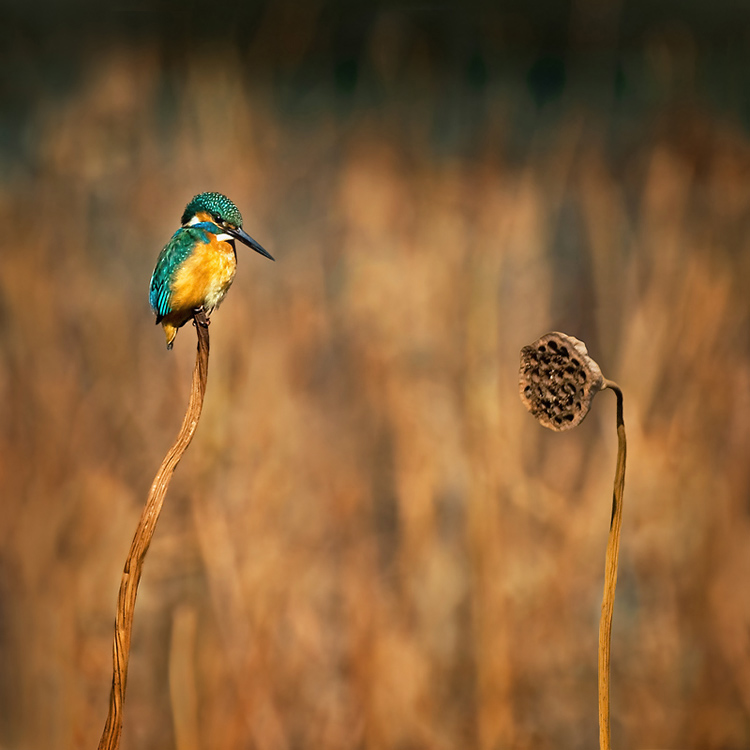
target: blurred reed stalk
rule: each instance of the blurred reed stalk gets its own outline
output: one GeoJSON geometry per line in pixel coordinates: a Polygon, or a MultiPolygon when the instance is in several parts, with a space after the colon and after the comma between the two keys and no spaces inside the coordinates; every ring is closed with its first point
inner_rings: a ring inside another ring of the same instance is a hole
{"type": "Polygon", "coordinates": [[[520,385],[521,400],[542,425],[556,431],[565,431],[579,425],[588,412],[594,396],[601,390],[608,388],[615,392],[617,399],[616,419],[618,439],[618,451],[614,483],[612,511],[605,563],[605,579],[599,632],[598,681],[600,750],[611,750],[610,715],[610,662],[612,621],[617,577],[626,458],[626,438],[623,415],[623,396],[620,387],[614,382],[604,378],[597,363],[589,357],[585,344],[576,338],[554,331],[521,350],[520,385]]]}
{"type": "Polygon", "coordinates": [[[113,676],[108,716],[99,744],[99,750],[116,750],[119,746],[123,720],[123,706],[127,681],[127,675],[134,611],[138,587],[146,554],[150,545],[171,478],[182,456],[193,438],[202,410],[207,380],[209,353],[208,320],[202,310],[195,313],[194,320],[198,338],[196,359],[189,402],[183,422],[177,438],[165,457],[154,479],[125,563],[118,598],[113,648],[113,676]]]}

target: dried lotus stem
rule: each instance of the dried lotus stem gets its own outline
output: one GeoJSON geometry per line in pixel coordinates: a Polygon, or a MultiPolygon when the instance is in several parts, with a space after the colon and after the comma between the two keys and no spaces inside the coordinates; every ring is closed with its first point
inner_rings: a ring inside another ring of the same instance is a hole
{"type": "Polygon", "coordinates": [[[617,419],[618,451],[614,483],[612,511],[606,554],[604,588],[599,633],[599,661],[598,665],[599,685],[599,714],[600,748],[604,750],[611,750],[610,733],[610,667],[611,633],[618,565],[626,459],[626,437],[623,416],[623,398],[621,388],[615,383],[605,379],[603,387],[614,391],[617,399],[617,419]]]}
{"type": "Polygon", "coordinates": [[[614,485],[612,511],[605,563],[605,580],[599,632],[599,656],[598,661],[600,750],[611,750],[610,723],[610,671],[611,629],[617,577],[626,458],[626,439],[623,415],[623,398],[621,390],[617,384],[604,378],[598,365],[590,358],[584,343],[573,337],[553,331],[521,350],[520,381],[519,385],[521,400],[542,425],[555,431],[563,431],[573,428],[584,419],[597,392],[606,388],[613,390],[617,398],[617,419],[618,451],[614,485]]]}
{"type": "Polygon", "coordinates": [[[98,748],[102,750],[119,750],[123,719],[123,706],[126,689],[135,604],[139,584],[146,555],[153,536],[171,478],[182,456],[193,438],[202,410],[207,380],[209,357],[209,344],[208,321],[202,309],[194,315],[198,339],[197,352],[188,407],[179,434],[163,461],[152,484],[125,563],[118,597],[113,647],[113,674],[109,710],[98,748]]]}

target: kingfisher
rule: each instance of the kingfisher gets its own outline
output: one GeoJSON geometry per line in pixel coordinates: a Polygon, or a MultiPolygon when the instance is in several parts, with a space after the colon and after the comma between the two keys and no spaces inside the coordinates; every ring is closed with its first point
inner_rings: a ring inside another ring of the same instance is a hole
{"type": "Polygon", "coordinates": [[[241,242],[267,258],[275,260],[264,248],[244,231],[241,213],[230,199],[218,192],[205,192],[195,196],[187,205],[181,219],[181,226],[160,253],[151,279],[149,300],[156,317],[156,324],[161,323],[166,336],[167,348],[171,350],[179,328],[194,317],[195,312],[202,310],[208,317],[221,303],[233,281],[237,264],[235,239],[241,242]]]}

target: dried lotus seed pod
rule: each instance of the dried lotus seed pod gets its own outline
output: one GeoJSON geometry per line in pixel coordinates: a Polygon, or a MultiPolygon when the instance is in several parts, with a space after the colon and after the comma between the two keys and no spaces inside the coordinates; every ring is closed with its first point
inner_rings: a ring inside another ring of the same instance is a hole
{"type": "Polygon", "coordinates": [[[585,343],[575,338],[556,331],[545,335],[532,344],[521,349],[520,379],[519,386],[521,399],[527,408],[542,425],[556,431],[565,431],[578,425],[587,414],[594,396],[603,386],[604,380],[599,367],[588,354],[585,343]]]}

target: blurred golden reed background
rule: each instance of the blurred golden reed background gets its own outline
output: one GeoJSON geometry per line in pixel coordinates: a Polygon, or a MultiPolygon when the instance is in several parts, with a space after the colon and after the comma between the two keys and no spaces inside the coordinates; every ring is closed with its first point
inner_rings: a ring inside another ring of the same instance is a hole
{"type": "Polygon", "coordinates": [[[138,599],[122,747],[145,749],[488,750],[596,747],[597,632],[615,456],[614,397],[602,393],[585,423],[571,434],[547,434],[524,410],[516,393],[519,349],[550,329],[575,334],[624,393],[629,449],[620,573],[613,631],[612,743],[618,748],[750,748],[750,422],[750,144],[740,100],[716,86],[723,70],[688,25],[653,23],[602,89],[589,77],[616,70],[603,45],[586,57],[549,56],[522,18],[480,24],[478,51],[446,64],[419,20],[432,13],[377,5],[364,22],[355,55],[324,30],[343,28],[326,6],[277,3],[259,7],[247,42],[185,33],[184,17],[174,38],[144,34],[92,34],[81,48],[68,45],[75,28],[39,39],[20,21],[11,35],[0,185],[0,666],[0,749],[92,748],[98,740],[107,709],[115,600],[123,562],[153,475],[179,427],[187,399],[196,335],[187,325],[169,354],[146,301],[155,258],[195,192],[220,189],[238,203],[247,230],[278,259],[274,265],[241,247],[235,286],[213,320],[208,392],[197,436],[176,473],[146,564],[138,599]]]}

